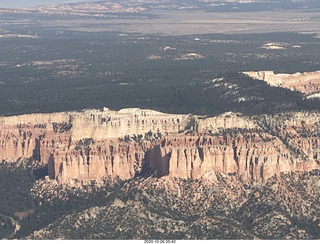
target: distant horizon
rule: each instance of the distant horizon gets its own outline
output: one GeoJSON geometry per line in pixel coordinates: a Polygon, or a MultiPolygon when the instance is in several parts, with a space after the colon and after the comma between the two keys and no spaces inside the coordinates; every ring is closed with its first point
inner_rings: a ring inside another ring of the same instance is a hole
{"type": "Polygon", "coordinates": [[[56,4],[65,4],[69,3],[93,1],[99,1],[97,0],[9,0],[11,1],[4,0],[0,0],[0,8],[15,8],[19,9],[24,8],[34,7],[42,5],[56,4]]]}

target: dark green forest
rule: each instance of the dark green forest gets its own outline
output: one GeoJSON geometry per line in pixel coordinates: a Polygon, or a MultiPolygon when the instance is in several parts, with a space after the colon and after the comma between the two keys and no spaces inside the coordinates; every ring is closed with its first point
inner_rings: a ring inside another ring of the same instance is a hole
{"type": "Polygon", "coordinates": [[[188,113],[212,115],[231,110],[246,113],[264,113],[319,108],[318,100],[305,100],[301,94],[287,90],[271,87],[259,81],[255,81],[239,73],[243,71],[256,70],[272,70],[278,73],[290,73],[320,70],[318,51],[319,41],[315,36],[292,33],[280,33],[233,35],[217,34],[193,36],[164,36],[112,33],[90,33],[69,31],[55,36],[53,31],[38,29],[39,39],[0,39],[1,56],[0,61],[0,115],[10,115],[28,113],[76,110],[107,107],[116,110],[127,107],[149,108],[172,113],[188,113]],[[237,94],[225,84],[218,87],[210,86],[210,81],[217,78],[224,78],[220,83],[232,84],[239,88],[237,94]],[[285,47],[280,50],[263,49],[263,44],[274,42],[285,47]],[[182,58],[191,53],[199,54],[201,58],[182,58]]]}

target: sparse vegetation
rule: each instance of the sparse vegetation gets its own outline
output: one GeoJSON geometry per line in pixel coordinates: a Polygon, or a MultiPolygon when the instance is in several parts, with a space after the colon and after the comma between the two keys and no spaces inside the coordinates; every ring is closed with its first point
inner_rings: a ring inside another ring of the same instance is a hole
{"type": "Polygon", "coordinates": [[[201,239],[320,239],[319,222],[319,179],[320,173],[317,169],[310,172],[281,173],[279,177],[273,177],[264,185],[247,185],[243,183],[234,175],[217,174],[217,180],[209,186],[207,180],[195,179],[179,179],[145,178],[138,177],[129,180],[109,179],[83,182],[71,181],[63,188],[54,181],[47,181],[43,179],[45,172],[42,168],[36,168],[27,162],[14,164],[2,162],[1,166],[2,178],[1,189],[11,188],[13,183],[18,191],[13,192],[4,190],[1,200],[0,227],[2,238],[13,238],[54,239],[58,238],[71,239],[201,239]],[[14,213],[23,211],[28,212],[21,220],[14,213]],[[20,228],[16,229],[17,223],[20,228]]]}
{"type": "Polygon", "coordinates": [[[70,130],[72,128],[72,124],[70,123],[65,122],[59,123],[53,122],[52,125],[53,127],[53,131],[56,133],[63,133],[70,130]]]}

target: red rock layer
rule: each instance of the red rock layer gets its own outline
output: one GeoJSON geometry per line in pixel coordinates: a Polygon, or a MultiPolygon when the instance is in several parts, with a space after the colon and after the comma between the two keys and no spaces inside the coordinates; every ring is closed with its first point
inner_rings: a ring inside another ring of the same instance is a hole
{"type": "Polygon", "coordinates": [[[256,133],[243,134],[239,134],[235,137],[209,136],[169,138],[164,140],[159,146],[154,148],[149,159],[150,166],[161,171],[163,175],[181,178],[200,178],[208,171],[222,172],[228,174],[236,174],[244,181],[264,181],[272,176],[281,172],[299,170],[303,170],[311,168],[319,168],[317,162],[309,162],[301,163],[296,161],[291,155],[289,151],[278,138],[265,134],[259,135],[256,133]]]}
{"type": "Polygon", "coordinates": [[[143,144],[135,142],[121,142],[117,140],[113,140],[97,142],[87,154],[84,150],[73,150],[53,153],[49,166],[49,171],[51,178],[55,178],[62,183],[69,179],[92,179],[105,176],[118,176],[125,179],[131,178],[140,173],[142,168],[147,166],[159,176],[164,176],[182,178],[200,178],[206,173],[211,171],[237,175],[244,181],[265,181],[272,176],[281,172],[286,172],[298,170],[311,170],[319,167],[316,161],[304,162],[300,162],[291,156],[290,152],[279,139],[268,134],[264,133],[260,134],[251,132],[247,132],[231,137],[202,135],[200,136],[194,136],[182,135],[170,136],[154,142],[144,142],[143,144]]]}
{"type": "Polygon", "coordinates": [[[69,179],[85,179],[83,180],[99,178],[105,176],[119,177],[123,179],[133,178],[141,169],[145,157],[145,153],[141,145],[135,142],[125,143],[126,142],[121,142],[116,139],[100,142],[96,142],[95,145],[90,147],[90,150],[86,149],[73,149],[53,152],[48,163],[49,175],[52,178],[57,180],[62,183],[69,179]]]}
{"type": "Polygon", "coordinates": [[[68,113],[49,115],[18,116],[0,119],[0,159],[15,161],[20,158],[30,158],[44,164],[48,164],[48,172],[50,177],[62,183],[70,179],[93,179],[106,176],[118,177],[126,179],[142,174],[153,172],[158,176],[163,176],[183,178],[200,178],[206,173],[211,171],[237,175],[244,181],[265,181],[272,176],[281,172],[299,170],[309,170],[319,168],[320,151],[320,128],[317,114],[312,115],[297,114],[289,116],[257,118],[264,122],[266,129],[255,124],[254,120],[231,114],[210,118],[201,118],[189,116],[180,116],[161,114],[150,111],[146,112],[135,110],[120,114],[106,110],[102,112],[90,111],[82,114],[68,113]],[[138,132],[143,135],[154,127],[153,133],[162,134],[161,139],[155,139],[153,135],[147,139],[132,135],[138,132]],[[96,113],[100,116],[112,116],[101,125],[102,118],[97,119],[96,113]],[[132,111],[129,123],[121,122],[132,111]],[[130,125],[135,124],[133,132],[128,132],[130,125]],[[79,138],[83,131],[87,131],[83,139],[79,138]],[[195,135],[186,135],[180,131],[186,131],[195,135]],[[133,133],[124,140],[125,133],[133,133]],[[118,131],[123,136],[115,137],[118,131]],[[278,137],[271,135],[275,130],[278,137]],[[118,121],[117,126],[113,125],[113,121],[118,121]]]}
{"type": "Polygon", "coordinates": [[[71,141],[71,136],[69,132],[63,133],[55,133],[52,127],[48,129],[46,125],[32,124],[18,124],[20,125],[0,126],[0,158],[4,160],[15,161],[20,158],[29,158],[31,157],[35,160],[44,164],[48,163],[49,158],[52,152],[56,150],[65,149],[69,149],[71,141]]]}

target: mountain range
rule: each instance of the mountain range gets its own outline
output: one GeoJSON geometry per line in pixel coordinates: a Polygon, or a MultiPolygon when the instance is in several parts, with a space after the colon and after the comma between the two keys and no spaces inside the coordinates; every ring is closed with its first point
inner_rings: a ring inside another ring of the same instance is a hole
{"type": "Polygon", "coordinates": [[[6,3],[0,3],[0,8],[30,8],[38,10],[49,9],[53,10],[54,8],[59,9],[67,8],[68,10],[73,9],[79,9],[88,7],[90,5],[102,9],[100,10],[113,11],[112,6],[116,6],[124,8],[140,8],[141,10],[164,9],[188,10],[195,9],[200,9],[210,11],[242,11],[277,10],[281,9],[284,10],[292,9],[307,10],[318,9],[320,6],[318,0],[285,0],[281,1],[271,0],[190,0],[186,1],[172,0],[149,0],[135,1],[125,0],[117,1],[113,0],[107,1],[81,0],[45,0],[43,1],[37,0],[30,2],[22,0],[14,0],[6,3]],[[106,9],[106,8],[111,6],[111,8],[106,9]]]}

